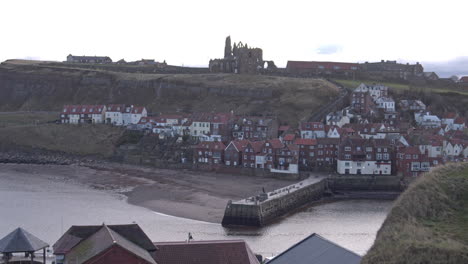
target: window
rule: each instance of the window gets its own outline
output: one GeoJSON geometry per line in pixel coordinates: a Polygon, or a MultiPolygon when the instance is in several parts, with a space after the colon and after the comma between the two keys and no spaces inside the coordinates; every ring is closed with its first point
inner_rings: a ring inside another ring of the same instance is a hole
{"type": "Polygon", "coordinates": [[[310,157],[314,157],[314,152],[310,152],[309,155],[310,157]]]}
{"type": "Polygon", "coordinates": [[[348,146],[343,149],[346,151],[351,151],[351,147],[348,146]]]}
{"type": "Polygon", "coordinates": [[[323,151],[318,151],[318,155],[323,155],[323,151]]]}
{"type": "Polygon", "coordinates": [[[309,146],[309,149],[314,149],[314,146],[309,146]]]}
{"type": "Polygon", "coordinates": [[[361,147],[359,146],[357,146],[356,149],[356,151],[361,151],[361,147]]]}
{"type": "Polygon", "coordinates": [[[386,153],[384,154],[383,155],[383,159],[385,160],[389,160],[390,158],[389,159],[389,155],[390,154],[386,153]]]}
{"type": "Polygon", "coordinates": [[[409,155],[406,155],[406,159],[411,159],[411,155],[407,154],[409,155]]]}
{"type": "Polygon", "coordinates": [[[372,147],[366,147],[366,152],[372,152],[372,147]]]}
{"type": "Polygon", "coordinates": [[[346,154],[344,155],[345,159],[351,159],[351,155],[350,154],[346,154]]]}
{"type": "Polygon", "coordinates": [[[248,159],[247,155],[244,155],[244,159],[248,159]]]}
{"type": "Polygon", "coordinates": [[[361,165],[361,162],[357,162],[357,166],[360,167],[361,167],[362,163],[361,165]]]}
{"type": "Polygon", "coordinates": [[[382,154],[381,153],[377,153],[376,158],[378,160],[382,160],[382,154]]]}
{"type": "Polygon", "coordinates": [[[418,155],[414,154],[413,157],[413,159],[418,159],[418,155]]]}
{"type": "Polygon", "coordinates": [[[256,158],[253,156],[251,156],[251,160],[254,160],[256,158]]]}
{"type": "Polygon", "coordinates": [[[383,152],[387,152],[387,148],[382,149],[385,151],[383,152]]]}
{"type": "Polygon", "coordinates": [[[350,166],[350,163],[349,162],[345,162],[345,166],[348,167],[350,166]]]}
{"type": "Polygon", "coordinates": [[[320,144],[319,146],[318,144],[318,148],[323,148],[323,145],[320,144]]]}

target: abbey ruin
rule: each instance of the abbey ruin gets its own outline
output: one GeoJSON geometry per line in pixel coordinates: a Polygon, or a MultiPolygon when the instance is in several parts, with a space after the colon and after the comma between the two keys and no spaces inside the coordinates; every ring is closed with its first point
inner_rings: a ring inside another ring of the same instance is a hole
{"type": "Polygon", "coordinates": [[[243,44],[242,42],[231,44],[231,39],[229,35],[225,42],[224,59],[211,59],[209,63],[209,68],[210,72],[217,73],[227,73],[250,74],[255,74],[266,68],[265,63],[269,67],[274,67],[274,63],[271,61],[263,61],[263,53],[262,49],[258,48],[249,48],[247,44],[243,44]]]}

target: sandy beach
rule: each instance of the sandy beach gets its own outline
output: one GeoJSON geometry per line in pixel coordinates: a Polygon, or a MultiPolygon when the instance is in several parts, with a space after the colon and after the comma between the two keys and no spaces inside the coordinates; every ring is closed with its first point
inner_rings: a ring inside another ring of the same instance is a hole
{"type": "Polygon", "coordinates": [[[291,181],[281,180],[276,179],[191,171],[158,169],[109,163],[104,165],[32,165],[0,164],[0,172],[12,175],[16,173],[27,173],[34,177],[43,177],[57,181],[65,181],[86,186],[90,188],[126,195],[130,204],[138,205],[163,214],[216,223],[221,223],[227,201],[241,199],[262,192],[262,188],[268,191],[291,184],[291,181]]]}

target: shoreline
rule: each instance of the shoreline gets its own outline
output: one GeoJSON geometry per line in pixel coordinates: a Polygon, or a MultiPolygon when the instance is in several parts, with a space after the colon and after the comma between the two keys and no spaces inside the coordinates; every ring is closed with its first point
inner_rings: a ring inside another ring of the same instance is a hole
{"type": "Polygon", "coordinates": [[[197,172],[185,170],[172,170],[143,167],[132,165],[111,163],[95,164],[88,164],[84,163],[68,165],[0,163],[0,172],[12,174],[19,173],[24,173],[51,180],[68,182],[85,186],[89,188],[125,196],[127,204],[139,206],[150,210],[155,213],[214,224],[220,224],[228,201],[241,199],[261,192],[263,188],[271,190],[283,187],[292,183],[293,181],[237,175],[219,174],[208,172],[197,172]]]}
{"type": "MultiPolygon", "coordinates": [[[[158,169],[133,165],[110,163],[90,164],[84,163],[68,165],[0,163],[0,171],[14,172],[18,171],[35,175],[48,175],[48,179],[67,181],[94,189],[122,196],[126,203],[145,208],[156,214],[195,221],[207,224],[221,225],[221,221],[228,201],[243,199],[262,192],[262,188],[272,190],[286,186],[297,181],[291,181],[238,175],[220,174],[209,172],[197,172],[185,170],[176,170],[158,169]]],[[[278,221],[311,206],[345,200],[356,200],[351,197],[336,198],[325,197],[311,204],[304,205],[280,218],[278,221]]],[[[356,199],[367,199],[362,197],[356,199]]]]}

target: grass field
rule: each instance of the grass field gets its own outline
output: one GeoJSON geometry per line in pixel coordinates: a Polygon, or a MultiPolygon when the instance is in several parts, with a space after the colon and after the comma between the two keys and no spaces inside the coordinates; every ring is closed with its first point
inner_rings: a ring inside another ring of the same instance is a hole
{"type": "Polygon", "coordinates": [[[464,164],[452,164],[438,168],[431,172],[422,176],[405,191],[395,203],[377,236],[375,243],[361,263],[444,263],[449,264],[468,263],[468,164],[464,164]]]}
{"type": "Polygon", "coordinates": [[[19,126],[32,125],[41,124],[49,122],[53,122],[59,118],[59,112],[0,112],[0,128],[15,126],[19,126]]]}

